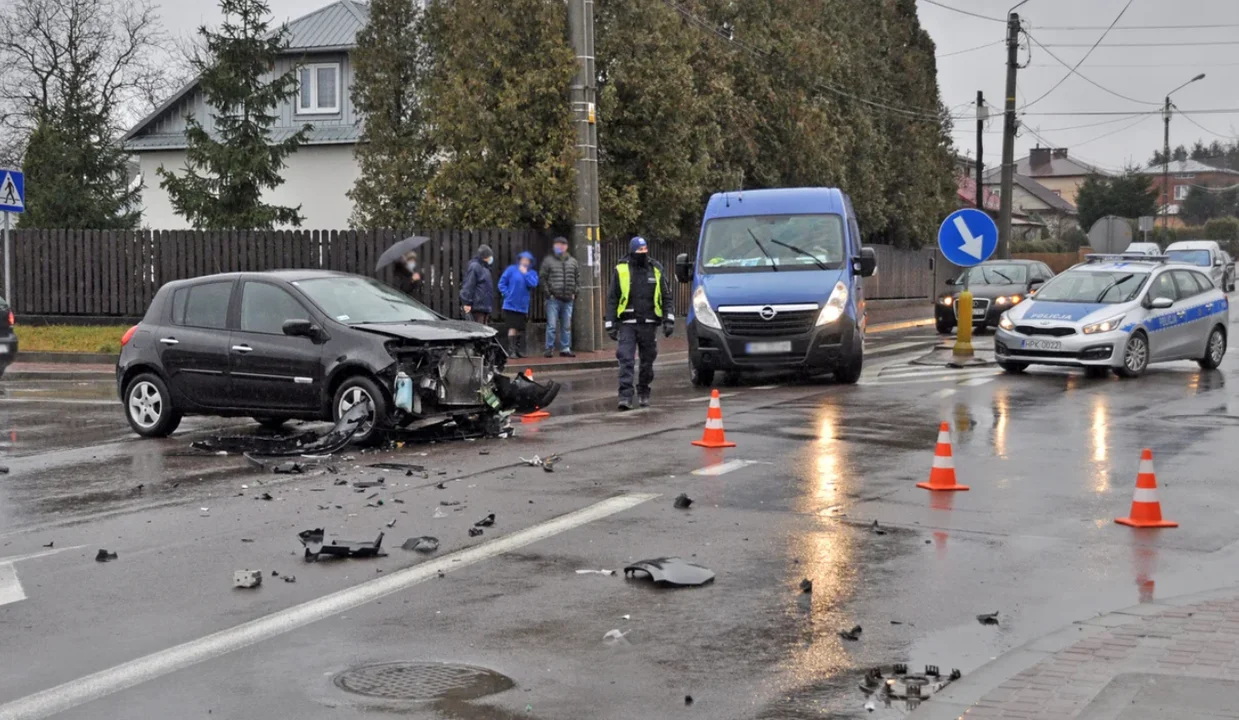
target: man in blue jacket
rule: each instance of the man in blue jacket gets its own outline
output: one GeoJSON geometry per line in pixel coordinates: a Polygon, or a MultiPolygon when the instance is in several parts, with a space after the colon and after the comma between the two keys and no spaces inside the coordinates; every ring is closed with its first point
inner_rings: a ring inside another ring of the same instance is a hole
{"type": "Polygon", "coordinates": [[[534,256],[526,250],[519,254],[517,262],[507,268],[501,276],[497,287],[503,298],[504,320],[508,328],[508,352],[511,357],[524,357],[523,349],[524,345],[523,337],[525,332],[531,296],[539,281],[538,273],[533,268],[534,256]]]}
{"type": "Polygon", "coordinates": [[[490,267],[493,262],[493,252],[489,246],[482,244],[468,265],[463,278],[459,299],[466,318],[482,324],[487,324],[494,307],[494,287],[490,267]]]}

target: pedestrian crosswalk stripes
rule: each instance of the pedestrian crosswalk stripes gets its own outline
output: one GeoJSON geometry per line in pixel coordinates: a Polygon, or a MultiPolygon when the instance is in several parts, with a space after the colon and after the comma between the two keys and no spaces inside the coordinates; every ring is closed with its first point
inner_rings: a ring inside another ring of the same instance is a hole
{"type": "Polygon", "coordinates": [[[871,386],[881,386],[928,383],[954,383],[965,387],[981,385],[989,382],[1002,371],[993,366],[959,369],[933,365],[891,364],[863,376],[859,384],[871,386]]]}

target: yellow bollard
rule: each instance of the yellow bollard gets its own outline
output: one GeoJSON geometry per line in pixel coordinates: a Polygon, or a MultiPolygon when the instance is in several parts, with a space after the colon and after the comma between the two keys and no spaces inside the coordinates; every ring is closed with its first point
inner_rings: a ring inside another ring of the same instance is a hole
{"type": "Polygon", "coordinates": [[[967,362],[975,356],[971,341],[973,328],[973,296],[969,289],[965,288],[959,295],[956,305],[957,309],[957,321],[958,325],[957,338],[953,348],[953,364],[962,361],[967,362]]]}

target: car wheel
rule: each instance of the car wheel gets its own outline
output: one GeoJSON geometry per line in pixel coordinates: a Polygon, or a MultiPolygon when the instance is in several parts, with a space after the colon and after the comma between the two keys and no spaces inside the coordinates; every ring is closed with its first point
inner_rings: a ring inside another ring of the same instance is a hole
{"type": "Polygon", "coordinates": [[[1120,377],[1129,379],[1139,377],[1147,367],[1149,359],[1149,349],[1147,336],[1142,332],[1136,332],[1130,336],[1124,348],[1122,365],[1114,369],[1115,374],[1120,377]]]}
{"type": "Polygon", "coordinates": [[[936,319],[935,324],[936,329],[939,334],[951,334],[954,329],[954,324],[947,321],[936,319]]]}
{"type": "Polygon", "coordinates": [[[863,368],[863,352],[858,352],[845,364],[836,369],[834,373],[834,378],[837,383],[844,384],[856,384],[859,380],[861,376],[863,368]]]}
{"type": "Polygon", "coordinates": [[[1226,334],[1221,326],[1215,326],[1209,335],[1204,356],[1198,360],[1198,364],[1204,369],[1212,370],[1219,367],[1223,359],[1226,352],[1226,334]]]}
{"type": "Polygon", "coordinates": [[[1015,374],[1023,373],[1028,367],[1027,363],[1004,361],[998,361],[997,364],[1004,372],[1015,374]]]}
{"type": "Polygon", "coordinates": [[[283,417],[254,417],[253,419],[262,427],[269,430],[279,430],[288,422],[289,418],[283,417]]]}
{"type": "Polygon", "coordinates": [[[388,414],[387,401],[377,384],[367,376],[355,376],[347,379],[337,389],[333,401],[333,421],[337,421],[350,409],[360,403],[369,402],[373,410],[358,427],[352,438],[352,443],[358,445],[372,445],[381,441],[388,414]]]}
{"type": "Polygon", "coordinates": [[[715,370],[708,368],[703,368],[690,362],[690,381],[693,386],[700,387],[708,387],[713,386],[715,370]]]}
{"type": "Polygon", "coordinates": [[[169,390],[161,378],[151,373],[143,373],[132,379],[126,388],[124,396],[126,416],[131,428],[140,436],[153,438],[169,436],[179,425],[183,415],[174,407],[169,390]]]}

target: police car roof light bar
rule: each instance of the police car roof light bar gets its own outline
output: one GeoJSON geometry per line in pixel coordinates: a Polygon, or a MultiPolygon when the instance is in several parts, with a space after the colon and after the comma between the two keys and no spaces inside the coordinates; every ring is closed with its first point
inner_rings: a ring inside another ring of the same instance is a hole
{"type": "Polygon", "coordinates": [[[1170,260],[1169,256],[1165,255],[1121,254],[1123,253],[1115,254],[1091,253],[1085,256],[1087,263],[1099,263],[1119,261],[1124,262],[1155,262],[1159,264],[1165,264],[1170,260]]]}

